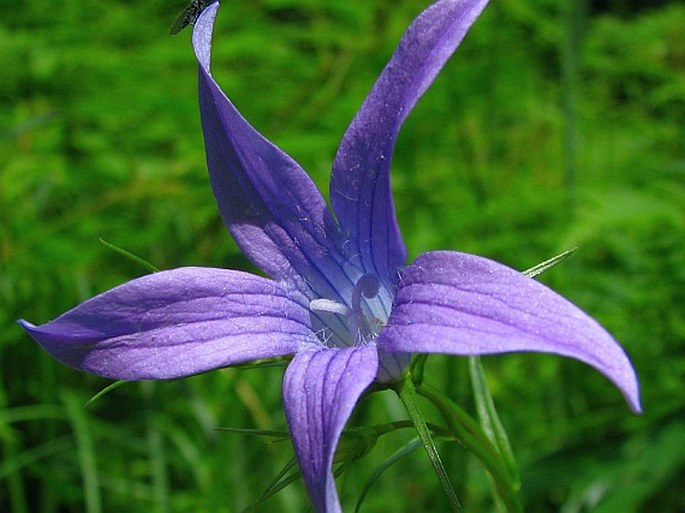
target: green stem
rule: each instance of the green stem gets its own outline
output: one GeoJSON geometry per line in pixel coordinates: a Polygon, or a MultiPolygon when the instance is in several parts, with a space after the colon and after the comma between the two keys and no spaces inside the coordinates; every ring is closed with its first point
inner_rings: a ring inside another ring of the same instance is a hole
{"type": "Polygon", "coordinates": [[[405,406],[410,417],[415,426],[422,443],[427,452],[432,465],[437,474],[450,503],[451,510],[458,513],[461,513],[462,509],[456,494],[451,484],[427,425],[417,403],[416,389],[412,380],[411,373],[404,373],[403,379],[396,389],[396,391],[405,406]]]}
{"type": "Polygon", "coordinates": [[[498,492],[510,513],[523,513],[523,508],[520,498],[518,484],[513,482],[508,469],[497,449],[483,432],[475,420],[470,417],[467,413],[453,402],[425,384],[416,389],[419,394],[432,402],[442,414],[451,432],[463,445],[467,449],[480,459],[494,480],[498,492]]]}

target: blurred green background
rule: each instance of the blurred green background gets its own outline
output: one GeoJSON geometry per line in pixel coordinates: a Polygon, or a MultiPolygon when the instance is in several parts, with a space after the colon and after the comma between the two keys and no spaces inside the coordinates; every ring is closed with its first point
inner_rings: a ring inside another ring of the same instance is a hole
{"type": "MultiPolygon", "coordinates": [[[[444,248],[479,253],[523,270],[572,246],[581,246],[573,257],[541,278],[599,319],[626,348],[640,376],[645,414],[633,416],[617,390],[597,372],[574,361],[534,353],[484,358],[493,394],[522,470],[527,512],[683,512],[685,453],[685,5],[678,1],[494,0],[403,128],[392,167],[398,216],[412,257],[426,250],[444,248]]],[[[237,512],[255,500],[292,455],[290,443],[217,430],[222,427],[283,429],[280,393],[281,368],[250,370],[227,369],[179,381],[126,384],[84,408],[85,402],[110,382],[62,367],[41,351],[14,323],[20,317],[43,323],[95,294],[147,271],[98,242],[101,237],[164,268],[197,265],[250,269],[221,224],[207,181],[196,97],[196,66],[190,47],[190,29],[170,38],[168,29],[184,4],[182,0],[18,0],[2,8],[0,31],[0,512],[237,512]]],[[[326,191],[331,160],[339,139],[406,27],[428,0],[225,0],[218,21],[214,61],[215,76],[235,103],[257,128],[295,157],[326,191]]],[[[362,512],[447,511],[447,502],[424,454],[419,451],[384,474],[368,495],[362,512]]],[[[456,444],[439,446],[466,512],[496,511],[482,466],[456,444]]],[[[375,468],[414,435],[406,430],[383,437],[368,456],[352,464],[337,483],[348,512],[375,468]]],[[[432,355],[427,364],[428,381],[473,412],[466,359],[432,355]]],[[[361,403],[350,425],[367,425],[405,418],[398,400],[390,392],[375,394],[361,403]]],[[[299,482],[258,507],[256,511],[307,512],[308,501],[299,482]]]]}

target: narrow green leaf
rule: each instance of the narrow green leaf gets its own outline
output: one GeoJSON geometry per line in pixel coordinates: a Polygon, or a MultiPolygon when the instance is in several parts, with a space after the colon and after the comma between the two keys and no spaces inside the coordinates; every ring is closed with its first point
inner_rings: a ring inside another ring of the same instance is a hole
{"type": "Polygon", "coordinates": [[[3,459],[0,463],[0,480],[8,479],[11,475],[16,473],[21,469],[37,462],[41,460],[73,448],[73,440],[69,437],[61,437],[49,441],[21,452],[16,452],[4,455],[3,459]]]}
{"type": "Polygon", "coordinates": [[[373,485],[387,469],[395,463],[399,461],[415,451],[419,447],[423,444],[420,438],[414,438],[395,452],[380,465],[376,469],[365,483],[355,506],[355,513],[358,513],[367,494],[373,485]]]}
{"type": "Polygon", "coordinates": [[[220,427],[215,430],[241,434],[245,434],[250,435],[271,437],[285,439],[290,438],[290,434],[284,430],[267,430],[248,428],[220,427]]]}
{"type": "Polygon", "coordinates": [[[469,367],[477,413],[484,432],[498,450],[509,471],[512,485],[514,489],[520,489],[520,475],[506,431],[497,413],[487,382],[480,357],[469,357],[469,367]]]}
{"type": "Polygon", "coordinates": [[[513,483],[508,469],[497,449],[475,420],[468,415],[465,411],[447,397],[425,384],[421,387],[417,388],[418,393],[433,403],[438,409],[447,423],[450,433],[459,440],[461,444],[481,461],[492,477],[499,493],[510,513],[524,513],[519,493],[519,488],[513,483]]]}
{"type": "Polygon", "coordinates": [[[100,237],[100,242],[107,247],[129,259],[134,262],[141,265],[145,268],[152,272],[158,272],[160,269],[155,266],[151,263],[140,257],[101,238],[100,237]]]}
{"type": "Polygon", "coordinates": [[[0,425],[20,422],[49,419],[67,419],[63,409],[57,405],[45,404],[22,406],[0,410],[0,425]]]}
{"type": "Polygon", "coordinates": [[[158,411],[156,407],[158,400],[156,396],[157,384],[153,381],[144,381],[140,383],[147,406],[145,410],[146,436],[146,441],[151,468],[151,481],[156,513],[167,513],[171,511],[170,500],[169,474],[165,443],[158,411]]]}
{"type": "Polygon", "coordinates": [[[566,259],[576,251],[579,247],[574,247],[570,249],[563,252],[524,271],[523,272],[525,275],[532,278],[544,272],[557,265],[566,259]]]}
{"type": "Polygon", "coordinates": [[[91,429],[83,409],[81,400],[71,391],[62,393],[62,399],[65,404],[76,440],[84,491],[85,503],[85,513],[102,513],[102,501],[96,461],[96,451],[91,429]]]}
{"type": "Polygon", "coordinates": [[[269,483],[265,491],[261,494],[259,498],[245,508],[241,513],[246,513],[252,510],[293,482],[301,478],[301,474],[295,457],[293,457],[285,464],[283,468],[269,483]]]}
{"type": "Polygon", "coordinates": [[[94,402],[103,396],[115,389],[128,382],[126,381],[120,380],[112,383],[104,388],[91,398],[87,402],[84,406],[85,409],[94,402]]]}
{"type": "Polygon", "coordinates": [[[453,488],[426,423],[425,419],[418,406],[416,399],[416,390],[410,373],[406,371],[401,382],[396,390],[418,432],[419,437],[428,455],[433,467],[436,472],[450,504],[451,510],[458,513],[462,511],[461,505],[453,488]]]}

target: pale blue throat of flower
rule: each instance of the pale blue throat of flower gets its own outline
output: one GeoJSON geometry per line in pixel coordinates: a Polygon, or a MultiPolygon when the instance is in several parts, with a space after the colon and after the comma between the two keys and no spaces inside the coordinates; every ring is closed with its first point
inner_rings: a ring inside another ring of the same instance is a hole
{"type": "MultiPolygon", "coordinates": [[[[344,302],[325,298],[316,298],[309,301],[309,309],[316,317],[316,321],[322,325],[317,331],[317,335],[325,347],[337,346],[350,347],[367,344],[375,339],[387,323],[392,305],[393,294],[385,287],[375,275],[368,273],[360,276],[356,282],[348,300],[344,302]]],[[[397,381],[410,360],[410,354],[379,352],[379,369],[377,380],[382,383],[397,381]]]]}
{"type": "MultiPolygon", "coordinates": [[[[342,317],[344,329],[340,329],[338,323],[326,326],[346,347],[358,344],[364,344],[374,339],[387,322],[389,310],[379,296],[380,282],[373,274],[365,274],[357,282],[353,290],[349,306],[331,299],[318,298],[310,301],[309,307],[312,312],[323,314],[324,319],[330,315],[342,317]]],[[[331,335],[325,331],[321,335],[322,340],[326,345],[331,335]]]]}

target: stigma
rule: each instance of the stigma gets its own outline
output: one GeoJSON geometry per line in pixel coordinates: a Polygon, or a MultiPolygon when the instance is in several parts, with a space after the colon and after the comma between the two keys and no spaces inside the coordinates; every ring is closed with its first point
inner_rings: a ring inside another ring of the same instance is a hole
{"type": "Polygon", "coordinates": [[[346,345],[358,345],[366,343],[375,338],[385,324],[383,309],[375,307],[374,303],[379,301],[380,282],[374,274],[364,274],[357,281],[347,304],[324,298],[312,299],[309,304],[310,311],[317,314],[324,314],[320,316],[329,329],[335,333],[346,345]],[[341,317],[344,322],[325,322],[326,314],[341,317]]]}

